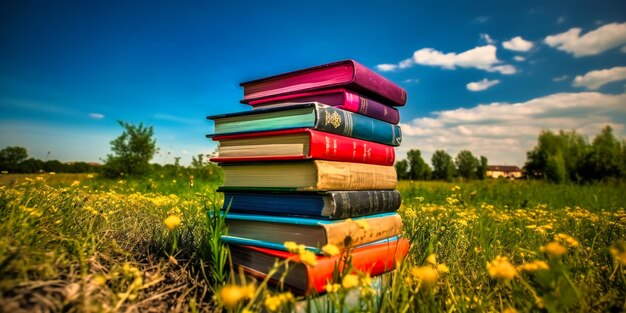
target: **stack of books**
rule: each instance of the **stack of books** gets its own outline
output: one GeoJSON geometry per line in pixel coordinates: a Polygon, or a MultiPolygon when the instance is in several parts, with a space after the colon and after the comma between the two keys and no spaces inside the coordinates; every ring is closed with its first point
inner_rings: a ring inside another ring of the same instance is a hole
{"type": "MultiPolygon", "coordinates": [[[[351,59],[242,83],[244,97],[241,102],[252,106],[253,110],[207,117],[215,123],[215,133],[206,136],[219,142],[218,156],[210,160],[221,164],[224,174],[224,184],[217,190],[224,193],[224,208],[228,234],[221,239],[229,244],[233,264],[256,277],[265,277],[277,258],[294,260],[283,282],[284,286],[299,294],[324,293],[324,286],[333,280],[333,272],[345,266],[346,252],[329,257],[320,249],[329,243],[350,254],[352,268],[374,276],[393,270],[397,262],[405,256],[409,247],[408,240],[401,237],[402,221],[396,211],[400,206],[400,193],[395,190],[397,182],[394,147],[400,144],[399,112],[395,107],[405,105],[406,90],[351,59]],[[307,266],[286,249],[284,243],[292,241],[317,254],[315,266],[307,266]]],[[[283,274],[279,271],[274,278],[279,279],[283,274]]]]}

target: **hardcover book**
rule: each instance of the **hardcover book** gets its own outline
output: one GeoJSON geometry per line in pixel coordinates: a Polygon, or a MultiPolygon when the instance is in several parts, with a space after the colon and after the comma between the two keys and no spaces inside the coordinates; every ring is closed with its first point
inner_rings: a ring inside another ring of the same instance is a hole
{"type": "Polygon", "coordinates": [[[327,244],[332,244],[341,249],[348,247],[354,247],[394,236],[400,235],[402,231],[402,221],[398,213],[386,213],[348,219],[335,220],[250,214],[232,213],[228,212],[225,216],[225,223],[228,229],[228,234],[221,237],[223,241],[228,243],[264,247],[274,249],[284,249],[283,242],[290,241],[305,245],[308,250],[320,253],[320,248],[327,244]]]}
{"type": "Polygon", "coordinates": [[[326,88],[342,86],[359,92],[373,99],[377,99],[392,106],[403,106],[406,102],[407,95],[405,90],[382,76],[353,60],[344,60],[269,77],[246,82],[240,84],[244,89],[244,99],[240,102],[245,103],[274,96],[326,88]]]}
{"type": "Polygon", "coordinates": [[[214,121],[215,127],[215,133],[206,136],[211,137],[219,135],[227,135],[239,133],[245,133],[300,128],[310,128],[341,135],[394,146],[398,146],[401,141],[401,131],[399,126],[365,116],[315,102],[301,104],[279,108],[272,108],[217,115],[206,117],[214,121]]]}
{"type": "Polygon", "coordinates": [[[372,142],[305,128],[219,136],[212,137],[213,141],[219,141],[218,152],[218,157],[211,158],[211,162],[238,162],[261,161],[290,160],[315,159],[383,165],[393,165],[395,158],[395,153],[392,146],[372,142]]]}
{"type": "MultiPolygon", "coordinates": [[[[230,245],[230,248],[233,264],[240,267],[247,273],[260,279],[266,278],[276,259],[287,259],[292,260],[287,273],[283,281],[286,288],[298,294],[303,295],[315,293],[320,294],[325,293],[325,284],[330,283],[341,283],[333,281],[335,271],[342,271],[347,265],[342,255],[328,256],[318,256],[316,266],[308,267],[299,261],[298,255],[284,251],[248,246],[230,245]]],[[[409,251],[409,243],[407,239],[394,237],[375,243],[355,248],[351,252],[351,263],[354,270],[368,273],[373,277],[393,270],[398,262],[402,261],[409,251]]],[[[280,278],[285,274],[285,268],[281,267],[269,281],[278,286],[280,278]]]]}
{"type": "Polygon", "coordinates": [[[277,96],[263,99],[250,101],[249,103],[254,109],[287,106],[296,103],[317,102],[349,111],[372,117],[381,120],[394,124],[398,124],[400,120],[399,113],[397,109],[367,98],[360,95],[352,91],[342,88],[327,89],[277,96]]]}
{"type": "Polygon", "coordinates": [[[357,163],[340,162],[319,160],[309,160],[307,161],[248,163],[221,163],[224,175],[223,190],[305,191],[354,190],[391,190],[396,188],[397,178],[395,167],[357,163]]]}
{"type": "Polygon", "coordinates": [[[400,193],[395,190],[377,190],[375,191],[332,191],[320,193],[284,193],[268,192],[264,193],[248,192],[224,192],[224,205],[223,210],[233,213],[242,213],[295,216],[318,218],[339,219],[389,212],[394,212],[400,207],[401,201],[400,193]]]}

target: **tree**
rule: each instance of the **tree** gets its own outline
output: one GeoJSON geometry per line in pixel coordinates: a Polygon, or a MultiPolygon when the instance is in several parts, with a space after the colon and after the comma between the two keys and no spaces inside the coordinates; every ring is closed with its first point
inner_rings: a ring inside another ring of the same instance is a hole
{"type": "Polygon", "coordinates": [[[468,179],[472,179],[477,177],[477,170],[479,163],[478,159],[468,150],[464,150],[459,152],[455,160],[455,162],[459,176],[468,179]]]}
{"type": "Polygon", "coordinates": [[[622,144],[613,134],[612,128],[610,126],[606,126],[599,135],[594,138],[589,153],[586,155],[583,166],[584,170],[583,172],[586,180],[601,180],[608,177],[619,178],[625,176],[624,169],[623,149],[622,144]]]}
{"type": "Polygon", "coordinates": [[[450,181],[453,177],[455,173],[455,167],[452,158],[449,154],[442,150],[438,150],[431,156],[431,161],[433,168],[432,177],[435,179],[450,181]]]}
{"type": "Polygon", "coordinates": [[[483,180],[486,178],[487,169],[488,165],[488,159],[484,156],[480,156],[480,160],[477,169],[476,173],[478,179],[483,180]]]}
{"type": "Polygon", "coordinates": [[[121,135],[111,142],[111,149],[114,154],[107,155],[107,159],[103,167],[103,174],[108,177],[116,177],[124,175],[136,175],[138,176],[147,174],[151,169],[149,162],[157,151],[156,145],[156,141],[153,137],[154,133],[152,126],[146,127],[141,122],[138,126],[118,120],[119,125],[125,129],[121,135]]]}
{"type": "Polygon", "coordinates": [[[397,174],[398,179],[405,179],[409,178],[408,168],[408,164],[407,160],[403,160],[396,162],[395,166],[397,174]]]}
{"type": "Polygon", "coordinates": [[[430,178],[432,171],[429,165],[425,163],[421,155],[421,151],[418,149],[412,149],[407,152],[407,157],[408,163],[410,167],[409,172],[409,178],[415,180],[425,180],[430,178]]]}
{"type": "Polygon", "coordinates": [[[28,154],[26,148],[17,146],[8,146],[0,151],[0,170],[15,171],[18,167],[17,165],[28,158],[28,154]]]}

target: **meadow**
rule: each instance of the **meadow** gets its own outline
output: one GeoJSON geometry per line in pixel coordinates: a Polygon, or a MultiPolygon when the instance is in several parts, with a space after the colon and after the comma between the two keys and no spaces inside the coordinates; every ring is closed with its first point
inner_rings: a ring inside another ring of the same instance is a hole
{"type": "MultiPolygon", "coordinates": [[[[153,177],[145,179],[105,180],[91,174],[3,175],[0,180],[0,311],[156,311],[251,311],[289,311],[302,299],[268,288],[264,282],[234,280],[238,275],[231,275],[227,251],[217,238],[224,231],[223,222],[217,213],[223,200],[215,190],[219,183],[184,177],[153,177]]],[[[488,180],[463,182],[399,182],[404,204],[399,211],[404,221],[404,235],[412,241],[409,256],[382,283],[382,288],[371,288],[370,277],[363,273],[347,272],[327,287],[330,292],[321,301],[334,310],[385,312],[487,311],[491,312],[564,311],[617,312],[626,310],[626,184],[618,182],[582,186],[531,181],[488,180]],[[359,304],[350,306],[345,303],[356,292],[359,304]]]]}

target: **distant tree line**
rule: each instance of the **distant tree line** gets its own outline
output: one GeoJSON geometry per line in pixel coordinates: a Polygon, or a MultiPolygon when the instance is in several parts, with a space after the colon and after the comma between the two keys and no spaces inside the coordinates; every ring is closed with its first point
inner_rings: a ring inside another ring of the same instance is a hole
{"type": "Polygon", "coordinates": [[[532,150],[527,152],[527,160],[524,167],[527,178],[544,179],[555,183],[568,182],[585,183],[606,180],[624,179],[626,175],[626,141],[620,140],[613,134],[613,129],[607,125],[589,144],[587,138],[573,131],[568,132],[561,130],[557,133],[547,130],[539,134],[537,146],[532,150]]]}
{"type": "Polygon", "coordinates": [[[8,146],[1,150],[0,151],[0,170],[4,173],[35,173],[46,172],[69,173],[82,173],[97,172],[100,166],[92,163],[78,162],[63,163],[57,160],[48,160],[44,161],[39,159],[29,158],[28,153],[26,148],[17,146],[8,146]]]}
{"type": "Polygon", "coordinates": [[[158,150],[152,126],[135,125],[118,120],[119,125],[124,129],[121,135],[110,142],[112,153],[108,155],[103,165],[98,165],[82,162],[62,163],[56,160],[44,161],[28,158],[27,150],[22,147],[7,147],[0,151],[0,171],[11,173],[37,173],[41,172],[74,173],[99,172],[104,178],[145,177],[154,174],[160,178],[185,177],[189,178],[190,182],[196,179],[208,179],[217,180],[221,179],[221,171],[215,163],[209,162],[208,155],[200,154],[192,157],[191,166],[181,166],[179,157],[175,158],[174,164],[163,165],[150,163],[154,155],[158,150]]]}
{"type": "Polygon", "coordinates": [[[407,159],[396,162],[395,166],[397,171],[398,179],[425,180],[435,179],[440,180],[450,181],[455,178],[472,179],[484,179],[486,176],[488,161],[486,157],[482,156],[478,158],[473,155],[470,151],[466,150],[460,151],[454,159],[448,153],[443,150],[438,150],[432,155],[431,160],[432,168],[423,160],[420,149],[412,149],[407,152],[407,159]]]}

